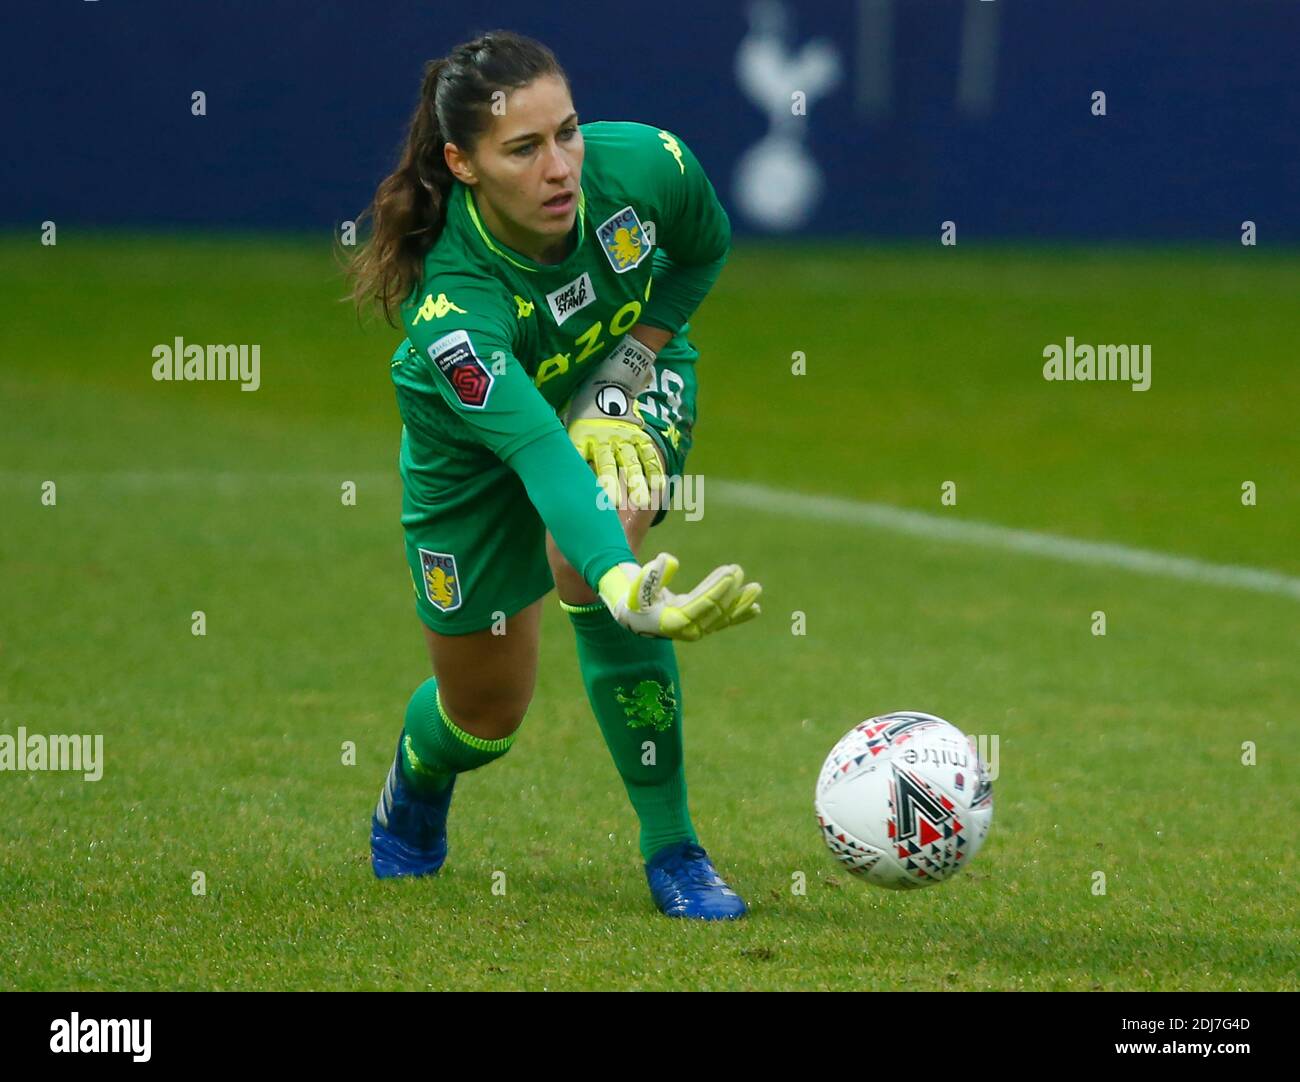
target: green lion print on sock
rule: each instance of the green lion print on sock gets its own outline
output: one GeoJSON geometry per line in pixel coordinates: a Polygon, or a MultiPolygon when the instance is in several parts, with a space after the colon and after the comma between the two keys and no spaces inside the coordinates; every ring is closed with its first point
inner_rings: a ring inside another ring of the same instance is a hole
{"type": "Polygon", "coordinates": [[[676,700],[671,686],[666,687],[657,681],[647,679],[638,683],[629,697],[622,686],[617,689],[616,700],[623,705],[628,727],[633,728],[651,726],[660,731],[668,730],[673,725],[676,700]]]}

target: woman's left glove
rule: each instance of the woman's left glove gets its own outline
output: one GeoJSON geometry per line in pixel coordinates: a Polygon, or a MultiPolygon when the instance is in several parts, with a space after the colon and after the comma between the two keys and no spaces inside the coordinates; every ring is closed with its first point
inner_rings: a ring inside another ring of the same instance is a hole
{"type": "Polygon", "coordinates": [[[661,508],[664,504],[667,482],[657,445],[648,432],[636,406],[636,399],[652,385],[656,353],[630,334],[624,336],[609,355],[592,372],[573,395],[565,420],[570,438],[581,455],[595,469],[599,483],[613,506],[620,506],[622,492],[620,480],[626,485],[628,503],[635,508],[661,508]]]}

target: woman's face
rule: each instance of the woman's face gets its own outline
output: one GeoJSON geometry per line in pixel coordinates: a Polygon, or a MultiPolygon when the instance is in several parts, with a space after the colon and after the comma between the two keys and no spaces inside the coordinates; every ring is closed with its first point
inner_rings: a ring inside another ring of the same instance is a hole
{"type": "Polygon", "coordinates": [[[491,230],[509,245],[529,255],[550,250],[572,230],[577,212],[584,146],[570,94],[563,78],[546,75],[512,92],[494,110],[491,125],[468,155],[448,143],[447,162],[455,176],[474,187],[475,199],[491,230]]]}

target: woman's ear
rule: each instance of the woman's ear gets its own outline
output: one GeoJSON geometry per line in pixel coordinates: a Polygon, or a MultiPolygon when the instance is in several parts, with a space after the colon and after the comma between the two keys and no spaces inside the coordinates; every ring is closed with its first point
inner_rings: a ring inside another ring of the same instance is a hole
{"type": "Polygon", "coordinates": [[[444,159],[449,170],[455,178],[468,185],[472,185],[477,182],[472,166],[467,155],[453,143],[448,142],[444,146],[444,159]]]}

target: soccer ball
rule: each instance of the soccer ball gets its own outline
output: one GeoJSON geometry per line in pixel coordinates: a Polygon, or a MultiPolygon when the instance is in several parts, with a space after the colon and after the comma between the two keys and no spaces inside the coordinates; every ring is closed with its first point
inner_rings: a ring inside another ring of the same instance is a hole
{"type": "Polygon", "coordinates": [[[815,791],[815,810],[825,843],[850,873],[889,889],[909,889],[931,885],[950,878],[975,857],[993,820],[991,782],[973,741],[944,719],[920,712],[900,712],[874,717],[854,727],[834,747],[824,762],[815,791]]]}

